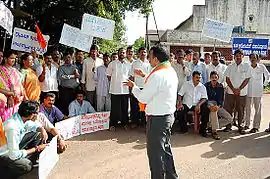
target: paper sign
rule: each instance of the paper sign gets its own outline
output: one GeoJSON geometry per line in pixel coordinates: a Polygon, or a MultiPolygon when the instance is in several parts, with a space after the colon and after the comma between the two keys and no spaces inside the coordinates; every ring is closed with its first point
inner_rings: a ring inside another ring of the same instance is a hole
{"type": "Polygon", "coordinates": [[[57,153],[57,136],[55,136],[46,148],[40,153],[39,158],[39,166],[38,171],[39,175],[39,179],[46,179],[54,167],[57,163],[59,159],[59,155],[57,153]]]}
{"type": "Polygon", "coordinates": [[[113,39],[114,29],[115,25],[115,21],[99,17],[84,13],[81,28],[81,30],[85,33],[91,36],[103,38],[111,40],[113,39]]]}
{"type": "Polygon", "coordinates": [[[245,56],[249,56],[250,54],[255,53],[259,54],[263,56],[268,56],[268,49],[269,39],[261,39],[243,38],[233,38],[232,47],[232,53],[233,55],[235,51],[240,48],[241,49],[243,50],[245,56]]]}
{"type": "Polygon", "coordinates": [[[109,124],[110,112],[102,112],[100,113],[93,113],[85,115],[82,115],[81,120],[81,134],[93,133],[94,132],[98,131],[105,130],[109,129],[109,124]]]}
{"type": "Polygon", "coordinates": [[[233,25],[226,23],[221,22],[219,21],[208,19],[206,18],[203,29],[202,34],[207,37],[211,38],[225,42],[230,42],[230,41],[232,34],[233,29],[233,25]]]}
{"type": "Polygon", "coordinates": [[[9,34],[12,34],[13,23],[14,19],[13,15],[10,10],[6,7],[2,1],[0,3],[0,25],[5,29],[6,29],[9,34]]]}
{"type": "MultiPolygon", "coordinates": [[[[14,31],[12,40],[11,49],[21,51],[27,52],[31,53],[30,52],[35,50],[37,53],[37,54],[41,55],[45,53],[47,50],[47,46],[43,51],[37,39],[37,35],[35,32],[29,31],[19,28],[14,28],[14,31]]],[[[46,40],[47,43],[47,45],[50,38],[48,35],[43,35],[45,40],[46,40]]]]}
{"type": "Polygon", "coordinates": [[[90,50],[91,44],[92,46],[93,37],[84,33],[79,29],[71,26],[67,24],[64,24],[61,35],[60,41],[59,43],[72,47],[73,47],[86,52],[89,52],[90,50]]]}
{"type": "Polygon", "coordinates": [[[55,126],[58,130],[60,134],[63,138],[65,140],[69,139],[76,136],[79,136],[81,131],[80,129],[81,121],[81,116],[76,116],[56,123],[55,126]]]}

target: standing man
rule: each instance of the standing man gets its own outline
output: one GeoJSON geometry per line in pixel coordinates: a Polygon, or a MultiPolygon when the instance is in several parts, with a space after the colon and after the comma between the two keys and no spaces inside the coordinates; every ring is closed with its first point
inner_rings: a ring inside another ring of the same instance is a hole
{"type": "Polygon", "coordinates": [[[187,49],[189,50],[186,50],[185,54],[186,52],[186,60],[187,62],[191,62],[193,60],[193,56],[194,52],[192,49],[187,49]]]}
{"type": "Polygon", "coordinates": [[[57,50],[59,49],[54,49],[52,52],[52,57],[54,65],[58,68],[58,67],[62,65],[61,62],[61,55],[59,51],[57,50]]]}
{"type": "Polygon", "coordinates": [[[76,60],[75,64],[78,70],[79,74],[82,74],[83,68],[84,55],[83,51],[79,50],[77,51],[76,52],[76,60]]]}
{"type": "Polygon", "coordinates": [[[210,53],[205,53],[204,56],[204,62],[207,67],[211,62],[211,57],[210,53]]]}
{"type": "Polygon", "coordinates": [[[95,109],[96,103],[96,86],[94,76],[95,72],[98,67],[103,65],[103,60],[97,57],[98,53],[98,46],[94,44],[94,45],[91,46],[90,51],[90,57],[84,60],[83,67],[83,69],[81,81],[82,85],[82,89],[86,91],[86,98],[92,105],[95,109]]]}
{"type": "Polygon", "coordinates": [[[227,68],[225,72],[226,82],[228,84],[228,88],[227,93],[225,99],[224,109],[230,113],[232,115],[234,111],[235,110],[238,114],[238,129],[240,134],[245,134],[244,128],[243,125],[244,116],[246,105],[246,98],[248,91],[247,85],[249,82],[251,77],[252,77],[250,64],[242,62],[242,61],[244,57],[243,52],[240,48],[234,52],[235,63],[230,64],[227,68]]]}
{"type": "Polygon", "coordinates": [[[57,103],[58,95],[58,90],[57,73],[58,69],[52,62],[52,57],[50,53],[46,52],[43,56],[44,56],[45,65],[44,63],[43,68],[42,74],[39,76],[39,80],[41,83],[41,92],[40,99],[41,103],[42,103],[46,94],[47,93],[51,93],[55,94],[55,100],[57,103]]]}
{"type": "Polygon", "coordinates": [[[147,151],[151,173],[151,178],[154,179],[177,179],[178,177],[175,169],[172,151],[170,141],[171,129],[174,122],[175,102],[177,98],[177,87],[178,83],[177,74],[171,66],[169,60],[169,55],[160,47],[152,47],[150,50],[150,62],[153,69],[149,75],[146,79],[144,87],[142,90],[131,81],[126,82],[123,84],[132,88],[132,92],[137,99],[140,103],[141,110],[145,110],[147,117],[147,151]]]}
{"type": "Polygon", "coordinates": [[[206,70],[206,66],[203,62],[199,61],[200,55],[198,52],[195,52],[193,56],[193,60],[190,65],[191,71],[191,72],[198,71],[201,73],[202,79],[201,81],[204,85],[208,80],[208,78],[206,70]]]}
{"type": "Polygon", "coordinates": [[[110,82],[110,86],[111,102],[110,126],[110,131],[115,131],[115,128],[119,120],[124,127],[126,131],[127,129],[128,131],[128,105],[129,93],[129,89],[127,86],[123,86],[122,83],[128,81],[129,79],[129,75],[131,66],[127,60],[125,60],[126,56],[126,52],[124,48],[120,48],[118,52],[119,59],[111,62],[108,67],[107,72],[108,78],[110,82]]]}
{"type": "Polygon", "coordinates": [[[127,59],[127,60],[130,64],[131,66],[134,61],[135,61],[134,56],[134,50],[132,46],[131,46],[127,47],[126,55],[127,59]]]}
{"type": "Polygon", "coordinates": [[[259,62],[259,58],[258,54],[254,53],[250,55],[251,69],[251,74],[252,76],[248,84],[248,91],[247,95],[246,112],[245,129],[248,129],[250,125],[251,115],[251,108],[253,103],[254,105],[255,113],[253,121],[253,127],[250,131],[250,133],[255,133],[259,131],[261,119],[261,99],[263,94],[263,90],[264,90],[263,86],[268,84],[270,78],[269,73],[264,64],[260,64],[259,62]],[[265,82],[263,82],[263,75],[265,78],[265,82]]]}
{"type": "Polygon", "coordinates": [[[184,62],[185,57],[185,53],[184,50],[180,49],[182,50],[178,50],[176,54],[177,56],[177,61],[172,62],[172,66],[176,72],[178,77],[178,88],[177,90],[178,92],[181,88],[184,82],[187,81],[187,76],[190,76],[191,74],[188,63],[185,60],[184,62]]]}
{"type": "MultiPolygon", "coordinates": [[[[131,69],[131,71],[132,81],[134,81],[137,87],[138,86],[142,91],[144,84],[144,82],[146,78],[151,71],[151,66],[148,60],[147,59],[147,52],[145,48],[143,47],[142,46],[139,50],[139,59],[133,62],[131,69]]],[[[138,104],[138,100],[136,98],[132,93],[131,96],[131,114],[132,128],[134,128],[138,126],[139,125],[145,126],[146,123],[145,114],[144,112],[141,112],[138,104]]]]}

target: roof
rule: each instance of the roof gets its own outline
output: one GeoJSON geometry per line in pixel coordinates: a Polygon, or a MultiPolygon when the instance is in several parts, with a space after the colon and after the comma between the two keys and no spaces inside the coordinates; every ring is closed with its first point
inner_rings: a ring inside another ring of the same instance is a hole
{"type": "Polygon", "coordinates": [[[181,23],[180,22],[180,26],[179,24],[175,29],[176,31],[178,29],[184,24],[190,20],[192,20],[193,16],[193,15],[193,14],[189,16],[191,17],[189,17],[184,21],[181,23]]]}

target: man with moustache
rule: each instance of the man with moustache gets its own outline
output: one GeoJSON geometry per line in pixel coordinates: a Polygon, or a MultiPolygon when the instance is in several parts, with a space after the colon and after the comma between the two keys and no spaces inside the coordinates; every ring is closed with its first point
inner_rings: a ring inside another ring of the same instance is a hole
{"type": "Polygon", "coordinates": [[[193,59],[191,63],[190,61],[190,66],[191,72],[198,71],[202,74],[201,75],[202,79],[201,80],[202,84],[205,84],[208,80],[208,78],[206,70],[206,66],[203,62],[199,61],[200,55],[198,52],[195,52],[193,55],[193,59]]]}

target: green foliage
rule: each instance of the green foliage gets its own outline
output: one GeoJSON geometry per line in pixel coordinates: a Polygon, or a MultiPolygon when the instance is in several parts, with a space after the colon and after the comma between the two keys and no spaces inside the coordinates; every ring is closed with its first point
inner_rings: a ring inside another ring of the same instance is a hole
{"type": "Polygon", "coordinates": [[[139,48],[144,47],[145,46],[145,42],[143,37],[139,37],[141,38],[136,39],[133,45],[133,47],[136,53],[138,53],[139,48]]]}

